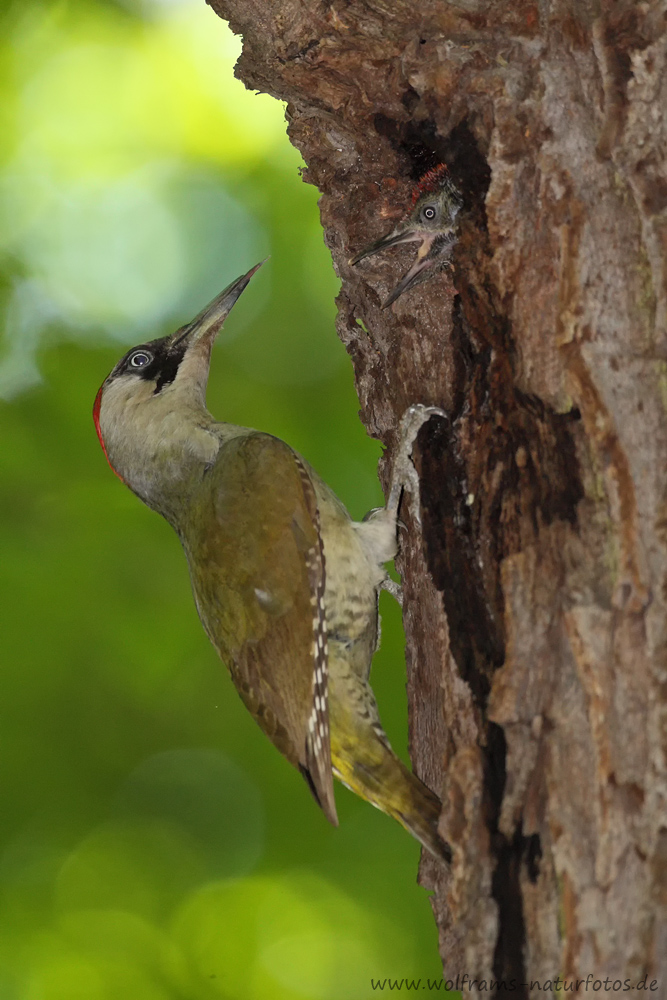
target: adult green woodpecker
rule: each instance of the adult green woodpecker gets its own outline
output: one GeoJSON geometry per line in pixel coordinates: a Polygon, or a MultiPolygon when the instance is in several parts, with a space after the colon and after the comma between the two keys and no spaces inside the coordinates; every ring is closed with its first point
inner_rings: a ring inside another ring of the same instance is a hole
{"type": "Polygon", "coordinates": [[[379,720],[375,699],[369,684],[369,671],[378,636],[378,592],[388,579],[384,565],[397,550],[397,512],[403,484],[417,475],[408,458],[418,429],[436,410],[413,406],[403,419],[401,455],[396,465],[388,504],[357,524],[331,490],[293,449],[269,434],[214,420],[206,408],[205,395],[213,343],[222,324],[259,265],[230,285],[190,323],[171,335],[134,347],[119,362],[100,388],[94,406],[94,419],[101,445],[114,472],[143,502],[166,518],[178,535],[187,556],[196,606],[206,632],[227,667],[245,705],[271,741],[303,774],[328,819],[337,825],[332,776],[397,820],[436,856],[449,861],[450,849],[437,832],[441,802],[393,753],[379,720]]]}
{"type": "Polygon", "coordinates": [[[389,306],[402,294],[448,264],[457,238],[457,218],[463,203],[459,192],[452,182],[445,164],[441,164],[425,174],[413,190],[411,210],[391,232],[368,246],[350,259],[349,264],[355,265],[364,259],[391,247],[417,241],[420,245],[415,262],[382,304],[383,309],[389,306]]]}

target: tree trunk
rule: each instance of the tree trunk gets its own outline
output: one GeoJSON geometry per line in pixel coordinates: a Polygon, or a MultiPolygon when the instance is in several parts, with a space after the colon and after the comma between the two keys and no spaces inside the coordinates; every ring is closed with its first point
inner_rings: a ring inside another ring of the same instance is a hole
{"type": "Polygon", "coordinates": [[[412,757],[415,768],[444,799],[440,830],[455,850],[451,872],[425,858],[420,876],[433,895],[446,977],[516,980],[513,997],[529,996],[526,983],[564,978],[574,996],[594,980],[658,981],[652,995],[667,996],[667,778],[667,550],[667,180],[664,172],[667,96],[667,32],[663,6],[657,3],[463,0],[210,0],[245,42],[237,73],[250,86],[288,101],[289,135],[307,162],[306,179],[319,187],[325,238],[342,281],[337,327],[354,364],[363,422],[391,451],[400,415],[412,401],[441,405],[449,417],[432,420],[420,433],[417,462],[422,479],[423,537],[411,522],[399,564],[404,582],[412,757]],[[380,255],[351,268],[347,258],[386,231],[407,211],[412,185],[425,171],[445,161],[466,202],[452,268],[403,295],[390,310],[379,305],[413,258],[415,249],[380,255]]]}

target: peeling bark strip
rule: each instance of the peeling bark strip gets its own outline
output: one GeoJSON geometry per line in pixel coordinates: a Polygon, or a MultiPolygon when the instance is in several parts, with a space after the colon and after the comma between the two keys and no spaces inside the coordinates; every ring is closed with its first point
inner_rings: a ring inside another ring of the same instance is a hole
{"type": "Polygon", "coordinates": [[[424,860],[421,880],[432,888],[446,975],[518,980],[656,978],[667,997],[667,613],[667,124],[667,32],[664,5],[654,2],[432,0],[210,0],[245,42],[237,73],[250,86],[288,100],[289,134],[308,164],[306,179],[319,187],[325,237],[342,281],[338,326],[354,365],[364,424],[390,447],[404,407],[416,401],[445,407],[449,420],[433,421],[420,433],[425,542],[412,531],[402,554],[413,761],[418,772],[443,795],[442,833],[456,851],[451,874],[424,860]],[[379,308],[413,250],[369,259],[352,270],[347,259],[404,214],[414,180],[443,160],[463,194],[466,204],[452,274],[442,273],[399,299],[391,311],[379,308]]]}

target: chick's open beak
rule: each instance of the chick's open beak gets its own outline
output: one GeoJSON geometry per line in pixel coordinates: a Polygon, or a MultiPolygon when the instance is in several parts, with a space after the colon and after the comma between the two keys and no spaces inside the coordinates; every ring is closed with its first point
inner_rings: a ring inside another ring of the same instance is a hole
{"type": "Polygon", "coordinates": [[[412,266],[382,304],[382,308],[387,308],[391,305],[406,291],[418,283],[426,272],[432,269],[437,269],[448,261],[455,239],[454,234],[446,234],[430,232],[419,234],[422,238],[422,243],[412,266]]]}
{"type": "Polygon", "coordinates": [[[404,229],[399,231],[394,230],[389,234],[371,244],[349,260],[349,265],[355,265],[363,259],[376,254],[390,247],[410,242],[418,242],[423,239],[424,234],[416,230],[404,229]]]}
{"type": "Polygon", "coordinates": [[[434,269],[447,262],[456,239],[453,231],[443,232],[417,228],[407,228],[398,232],[394,232],[370,245],[349,261],[353,265],[364,259],[390,247],[410,242],[420,242],[420,246],[414,263],[381,306],[386,309],[405,292],[419,282],[427,270],[434,269]]]}

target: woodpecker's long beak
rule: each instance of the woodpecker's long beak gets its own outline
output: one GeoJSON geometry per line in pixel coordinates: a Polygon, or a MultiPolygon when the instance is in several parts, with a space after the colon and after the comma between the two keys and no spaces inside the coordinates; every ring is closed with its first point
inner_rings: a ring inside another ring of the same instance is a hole
{"type": "Polygon", "coordinates": [[[265,262],[266,258],[228,286],[186,326],[177,331],[172,342],[172,348],[183,341],[188,341],[188,348],[196,344],[204,342],[207,347],[211,348],[216,336],[233,307],[255,273],[265,262]]]}
{"type": "Polygon", "coordinates": [[[453,231],[439,231],[414,227],[393,233],[371,245],[349,261],[353,265],[363,259],[389,247],[410,242],[420,242],[420,246],[414,263],[405,275],[383,303],[382,307],[387,308],[405,292],[419,281],[426,271],[444,263],[448,258],[455,241],[453,231]]]}
{"type": "Polygon", "coordinates": [[[398,232],[395,230],[388,235],[374,242],[349,260],[349,265],[355,265],[365,258],[376,254],[390,247],[410,242],[418,242],[424,239],[424,233],[416,230],[407,229],[403,229],[398,232]]]}
{"type": "Polygon", "coordinates": [[[434,267],[446,259],[448,247],[443,246],[442,234],[433,232],[417,232],[416,237],[422,240],[417,256],[412,266],[383,303],[382,308],[387,308],[402,294],[414,285],[426,271],[434,267]]]}

